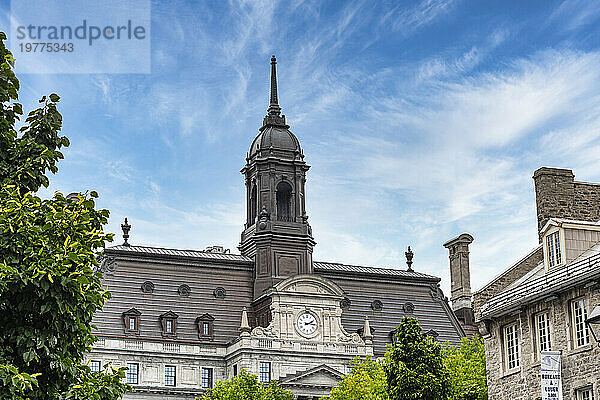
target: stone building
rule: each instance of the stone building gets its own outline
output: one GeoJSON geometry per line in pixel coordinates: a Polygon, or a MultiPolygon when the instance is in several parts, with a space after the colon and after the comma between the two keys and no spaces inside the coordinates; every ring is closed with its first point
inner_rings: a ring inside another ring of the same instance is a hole
{"type": "Polygon", "coordinates": [[[308,220],[306,187],[308,166],[298,138],[291,132],[278,103],[275,57],[271,61],[270,103],[257,137],[252,141],[242,172],[246,187],[247,218],[242,230],[239,255],[214,246],[202,251],[149,247],[129,243],[130,224],[123,223],[124,244],[105,249],[102,262],[103,284],[113,295],[94,319],[99,339],[89,355],[90,365],[94,370],[106,363],[128,367],[127,380],[134,388],[127,399],[187,399],[199,395],[216,381],[234,376],[242,369],[257,374],[263,383],[275,379],[299,398],[314,398],[327,394],[348,370],[350,361],[357,356],[382,356],[402,316],[416,316],[424,331],[442,341],[457,343],[465,333],[439,287],[440,279],[412,270],[412,251],[407,252],[408,268],[377,268],[312,260],[312,252],[316,243],[308,220]]]}
{"type": "Polygon", "coordinates": [[[562,365],[561,377],[564,399],[583,400],[600,399],[600,353],[586,321],[593,309],[600,304],[600,194],[600,184],[575,182],[572,170],[549,168],[539,168],[534,176],[540,244],[508,268],[473,295],[476,321],[485,340],[489,393],[489,400],[541,399],[540,355],[542,351],[559,351],[562,365]]]}

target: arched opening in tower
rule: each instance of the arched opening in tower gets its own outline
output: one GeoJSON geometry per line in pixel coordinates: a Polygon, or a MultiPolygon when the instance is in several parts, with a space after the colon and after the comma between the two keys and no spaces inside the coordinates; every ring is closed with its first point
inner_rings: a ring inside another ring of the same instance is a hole
{"type": "Polygon", "coordinates": [[[249,222],[250,226],[256,222],[257,208],[257,195],[256,182],[253,182],[251,190],[250,209],[249,222]]]}
{"type": "Polygon", "coordinates": [[[287,222],[292,221],[291,211],[292,189],[291,185],[289,183],[282,181],[277,186],[276,198],[277,206],[277,220],[287,222]]]}

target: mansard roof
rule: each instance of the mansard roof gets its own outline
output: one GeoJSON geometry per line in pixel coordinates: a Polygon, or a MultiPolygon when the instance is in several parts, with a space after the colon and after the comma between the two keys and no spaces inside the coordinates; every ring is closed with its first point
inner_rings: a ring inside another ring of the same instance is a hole
{"type": "Polygon", "coordinates": [[[238,254],[211,252],[199,250],[178,249],[146,246],[132,246],[119,245],[106,248],[105,255],[126,255],[149,256],[154,256],[172,258],[190,258],[202,260],[237,262],[247,264],[253,264],[253,259],[238,254]]]}
{"type": "MultiPolygon", "coordinates": [[[[105,254],[109,256],[113,255],[132,256],[146,258],[149,256],[153,259],[156,257],[168,258],[195,259],[200,261],[227,262],[234,262],[253,266],[253,259],[239,254],[210,252],[199,250],[180,249],[156,247],[144,246],[131,246],[117,245],[105,249],[105,254]]],[[[314,261],[315,272],[336,272],[353,274],[354,275],[364,275],[421,280],[425,280],[433,282],[439,282],[441,278],[415,271],[409,271],[404,269],[376,267],[355,265],[331,262],[314,261]]]]}
{"type": "Polygon", "coordinates": [[[488,319],[500,316],[518,310],[522,306],[550,297],[559,292],[573,288],[600,279],[600,243],[598,243],[571,262],[541,275],[533,274],[530,279],[525,279],[519,283],[502,291],[488,299],[481,307],[481,319],[488,319]]]}
{"type": "Polygon", "coordinates": [[[425,280],[435,282],[439,282],[441,278],[419,272],[393,268],[385,268],[365,266],[353,265],[338,263],[314,261],[315,272],[339,272],[358,275],[363,275],[387,277],[398,278],[404,278],[418,280],[425,280]]]}

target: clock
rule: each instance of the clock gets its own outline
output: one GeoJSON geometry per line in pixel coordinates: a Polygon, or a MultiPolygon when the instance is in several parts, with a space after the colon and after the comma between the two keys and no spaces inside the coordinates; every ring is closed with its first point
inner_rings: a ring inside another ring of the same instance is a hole
{"type": "Polygon", "coordinates": [[[317,321],[314,315],[308,312],[304,312],[298,317],[297,322],[297,327],[300,333],[307,336],[312,334],[316,332],[317,326],[317,321]]]}

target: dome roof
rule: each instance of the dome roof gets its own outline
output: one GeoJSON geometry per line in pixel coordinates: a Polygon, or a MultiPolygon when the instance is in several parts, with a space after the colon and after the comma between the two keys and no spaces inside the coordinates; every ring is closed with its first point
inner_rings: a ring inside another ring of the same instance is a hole
{"type": "Polygon", "coordinates": [[[289,155],[290,158],[294,158],[301,153],[301,149],[300,144],[296,136],[284,126],[269,125],[264,128],[254,140],[250,148],[250,156],[251,158],[261,153],[261,151],[272,152],[278,156],[282,156],[289,155]]]}

